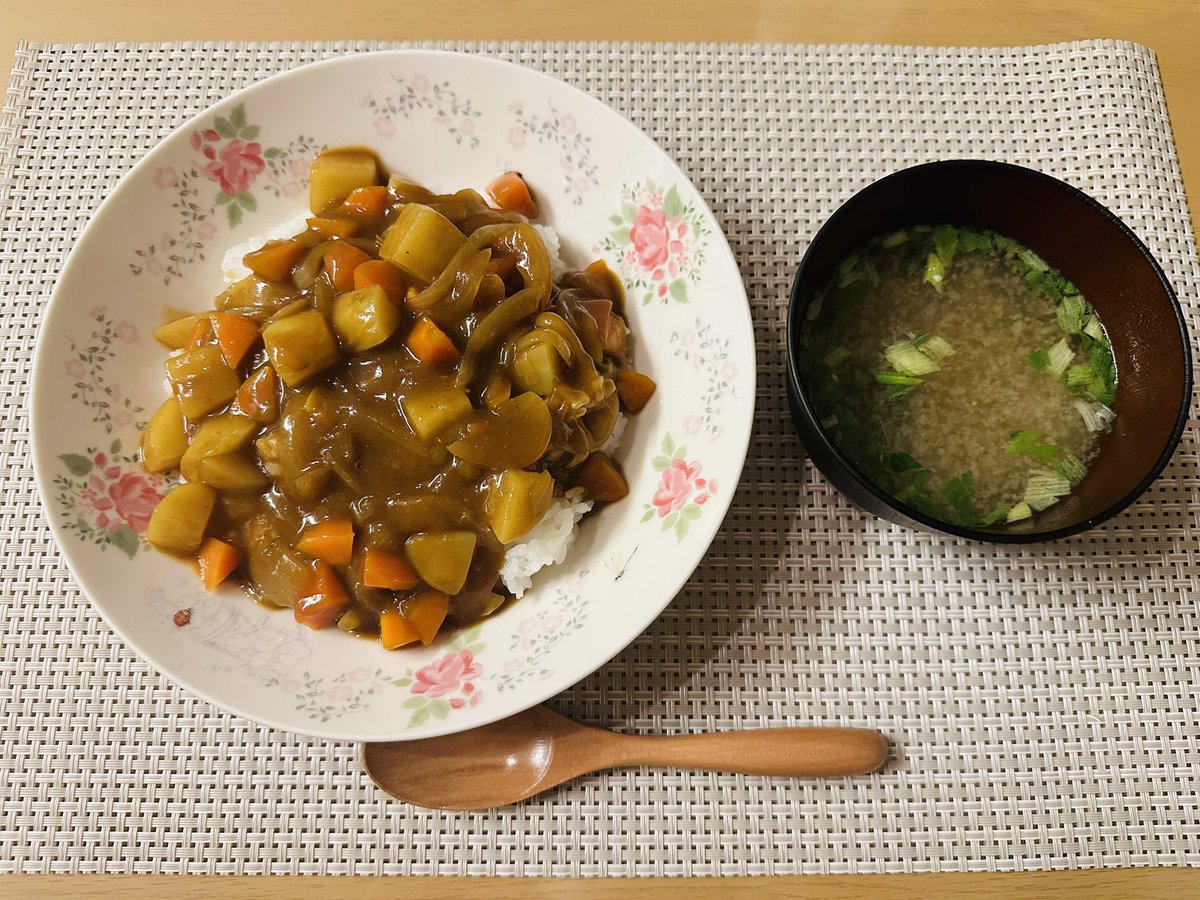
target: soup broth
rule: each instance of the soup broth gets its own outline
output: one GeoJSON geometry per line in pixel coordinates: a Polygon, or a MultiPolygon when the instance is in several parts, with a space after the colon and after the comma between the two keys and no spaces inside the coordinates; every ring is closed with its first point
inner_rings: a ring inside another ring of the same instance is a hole
{"type": "Polygon", "coordinates": [[[1081,481],[1105,431],[1111,428],[1117,375],[1105,330],[1076,287],[1029,250],[996,233],[940,226],[912,228],[880,238],[844,260],[828,285],[813,298],[802,333],[804,379],[822,423],[842,451],[881,488],[928,515],[950,524],[980,526],[1022,521],[1059,500],[1081,481]]]}

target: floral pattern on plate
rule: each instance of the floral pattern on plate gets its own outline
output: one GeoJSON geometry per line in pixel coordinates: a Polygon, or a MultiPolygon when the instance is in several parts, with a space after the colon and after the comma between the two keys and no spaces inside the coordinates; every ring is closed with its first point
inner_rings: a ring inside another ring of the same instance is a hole
{"type": "Polygon", "coordinates": [[[717,490],[716,479],[702,477],[702,466],[698,461],[688,460],[686,446],[677,445],[668,431],[661,444],[661,454],[652,459],[651,466],[662,475],[649,503],[644,504],[643,523],[658,517],[664,531],[672,532],[680,542],[685,537],[691,524],[701,517],[703,507],[717,490]]]}
{"type": "Polygon", "coordinates": [[[701,209],[693,201],[684,201],[676,184],[665,189],[648,179],[640,185],[626,186],[622,192],[620,213],[610,216],[610,223],[616,227],[593,249],[598,253],[605,252],[612,257],[628,291],[639,296],[643,304],[654,302],[689,302],[688,285],[697,283],[704,261],[709,230],[701,209]]]}
{"type": "Polygon", "coordinates": [[[730,353],[730,339],[717,334],[711,324],[697,318],[691,327],[670,332],[669,343],[675,347],[674,355],[690,363],[693,370],[703,378],[705,385],[699,409],[684,420],[682,430],[687,437],[694,437],[703,433],[719,438],[723,430],[721,416],[724,400],[738,396],[733,385],[739,371],[737,363],[730,353]]]}
{"type": "Polygon", "coordinates": [[[483,693],[478,684],[484,668],[475,657],[485,649],[485,645],[478,641],[482,627],[476,625],[457,635],[447,646],[447,652],[439,658],[415,671],[411,668],[401,677],[390,682],[395,686],[408,689],[412,695],[401,705],[411,713],[406,728],[410,729],[418,727],[431,717],[444,720],[451,712],[475,706],[481,702],[483,693]]]}
{"type": "Polygon", "coordinates": [[[388,684],[383,670],[357,667],[349,671],[330,678],[315,676],[307,670],[295,676],[268,677],[263,683],[269,687],[277,687],[295,699],[294,709],[303,714],[310,720],[326,723],[345,714],[367,709],[370,705],[369,698],[383,690],[388,684]]]}
{"type": "Polygon", "coordinates": [[[90,336],[85,341],[67,337],[70,354],[64,365],[64,371],[74,382],[70,399],[81,401],[93,414],[92,422],[103,426],[105,433],[111,435],[115,427],[143,426],[136,418],[144,409],[137,405],[125,394],[120,384],[110,382],[105,373],[106,366],[114,357],[122,345],[136,344],[140,336],[136,326],[125,320],[117,321],[110,317],[105,306],[96,306],[89,313],[89,318],[96,323],[90,336]]]}
{"type": "Polygon", "coordinates": [[[573,114],[563,112],[550,103],[545,114],[530,112],[525,102],[517,102],[508,107],[515,123],[509,128],[507,139],[513,150],[521,150],[530,139],[540,144],[550,144],[559,151],[558,164],[562,172],[562,191],[570,198],[573,205],[582,205],[585,192],[599,184],[598,167],[591,155],[592,138],[581,131],[573,114]]]}
{"type": "Polygon", "coordinates": [[[363,97],[361,104],[374,118],[374,130],[383,139],[390,140],[397,135],[396,118],[408,120],[415,111],[431,112],[434,123],[454,138],[456,144],[477,147],[481,141],[476,133],[478,120],[481,115],[469,99],[464,99],[453,89],[448,81],[435,81],[420,73],[408,78],[393,75],[394,89],[378,99],[370,92],[363,97]]]}
{"type": "MultiPolygon", "coordinates": [[[[554,602],[519,622],[511,638],[508,651],[511,655],[492,679],[499,693],[514,688],[531,678],[544,679],[550,676],[554,670],[543,665],[543,661],[556,645],[583,627],[588,617],[588,604],[577,588],[571,589],[558,588],[554,602]]],[[[582,570],[579,577],[587,575],[587,570],[582,570]]]]}
{"type": "Polygon", "coordinates": [[[172,205],[177,223],[173,230],[165,232],[154,242],[134,252],[136,259],[128,264],[132,275],[160,278],[165,286],[183,275],[183,267],[205,259],[206,247],[223,226],[235,229],[247,214],[258,210],[255,188],[262,188],[277,197],[296,197],[307,187],[310,158],[321,149],[312,138],[301,135],[282,146],[264,146],[258,139],[261,128],[248,120],[244,104],[238,103],[228,116],[215,115],[208,126],[190,133],[191,159],[181,166],[165,165],[153,170],[152,183],[160,190],[174,194],[172,205]],[[211,192],[210,183],[217,187],[211,192]]]}

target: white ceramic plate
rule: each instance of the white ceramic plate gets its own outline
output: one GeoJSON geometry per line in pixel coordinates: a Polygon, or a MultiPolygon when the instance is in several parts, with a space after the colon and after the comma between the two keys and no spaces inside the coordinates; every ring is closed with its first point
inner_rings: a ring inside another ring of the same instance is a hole
{"type": "Polygon", "coordinates": [[[175,131],[131,170],[97,212],[68,259],[46,314],[36,356],[32,409],[35,472],[52,527],[74,575],[104,617],[134,650],[182,687],[236,714],[284,729],[336,739],[385,740],[427,737],[475,727],[533,706],[591,673],[632,641],[666,606],[693,572],[721,523],[741,473],[751,428],[755,381],[753,336],[745,293],[733,256],[709,209],[682,172],[650,139],[603,103],[550,77],[488,58],[426,51],[393,51],[337,58],[272,77],[223,101],[175,131]],[[442,190],[481,186],[507,168],[522,170],[542,202],[543,220],[560,232],[566,261],[578,266],[603,256],[627,284],[636,365],[660,385],[652,404],[630,423],[621,453],[631,496],[586,522],[566,564],[538,576],[531,591],[497,615],[424,648],[390,651],[331,629],[315,632],[295,623],[290,612],[262,609],[235,588],[205,595],[191,567],[147,548],[141,535],[164,482],[142,472],[135,458],[140,425],[164,398],[163,349],[150,337],[165,308],[204,309],[222,286],[221,259],[226,249],[305,212],[308,162],[319,147],[353,144],[374,147],[388,167],[442,190]]]}

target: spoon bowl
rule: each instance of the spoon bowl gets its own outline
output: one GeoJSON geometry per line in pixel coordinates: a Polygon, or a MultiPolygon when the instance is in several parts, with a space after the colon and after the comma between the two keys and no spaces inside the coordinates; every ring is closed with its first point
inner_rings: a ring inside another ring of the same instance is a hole
{"type": "Polygon", "coordinates": [[[784,777],[828,777],[867,774],[882,768],[888,757],[889,743],[878,731],[854,728],[778,728],[719,733],[660,736],[626,735],[582,725],[541,706],[470,731],[415,741],[368,743],[362,746],[363,766],[381,788],[396,798],[423,807],[453,810],[485,809],[513,804],[590,771],[623,766],[654,765],[784,777]]]}

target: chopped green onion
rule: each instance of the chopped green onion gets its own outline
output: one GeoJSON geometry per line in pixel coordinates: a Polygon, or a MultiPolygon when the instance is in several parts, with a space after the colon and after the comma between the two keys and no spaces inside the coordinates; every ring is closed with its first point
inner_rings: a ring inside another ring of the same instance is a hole
{"type": "Polygon", "coordinates": [[[983,527],[988,527],[1006,518],[1010,513],[1012,507],[1005,505],[1000,505],[991,513],[985,517],[981,523],[983,527]]]}
{"type": "Polygon", "coordinates": [[[905,375],[899,373],[886,371],[878,371],[874,376],[876,381],[881,384],[890,385],[899,385],[916,386],[923,383],[923,379],[918,377],[905,375]]]}
{"type": "Polygon", "coordinates": [[[1009,455],[1031,455],[1040,462],[1049,463],[1058,459],[1064,452],[1061,447],[1044,441],[1045,435],[1037,431],[1015,431],[1010,434],[1010,442],[1005,451],[1009,455]]]}
{"type": "Polygon", "coordinates": [[[1045,370],[1049,363],[1049,357],[1047,352],[1043,347],[1032,352],[1025,357],[1025,360],[1029,366],[1035,370],[1040,371],[1045,370]]]}
{"type": "Polygon", "coordinates": [[[883,248],[892,248],[907,242],[909,238],[907,232],[903,230],[899,230],[888,235],[883,238],[880,243],[883,248]]]}
{"type": "Polygon", "coordinates": [[[927,283],[931,284],[939,293],[943,290],[943,286],[946,269],[945,265],[939,256],[936,253],[932,252],[927,256],[923,280],[927,283]]]}
{"type": "Polygon", "coordinates": [[[1115,412],[1105,404],[1078,399],[1072,404],[1080,414],[1089,430],[1094,432],[1107,431],[1115,419],[1115,412]]]}
{"type": "Polygon", "coordinates": [[[899,341],[885,348],[884,355],[889,364],[900,374],[911,376],[922,376],[938,371],[940,367],[936,362],[917,349],[911,341],[899,341]]]}
{"type": "Polygon", "coordinates": [[[977,231],[966,228],[959,228],[959,249],[964,252],[990,249],[992,245],[992,239],[990,233],[977,231]]]}
{"type": "Polygon", "coordinates": [[[945,269],[949,269],[959,245],[959,233],[958,229],[950,226],[942,225],[934,228],[932,236],[935,250],[945,269]]]}
{"type": "Polygon", "coordinates": [[[1031,518],[1032,514],[1032,510],[1028,503],[1023,502],[1019,502],[1010,509],[1006,517],[1006,522],[1011,524],[1031,518]]]}
{"type": "Polygon", "coordinates": [[[950,356],[954,355],[955,351],[948,341],[937,335],[926,336],[919,346],[921,352],[936,364],[940,364],[942,360],[950,356]]]}
{"type": "Polygon", "coordinates": [[[1082,333],[1088,335],[1098,342],[1107,343],[1107,339],[1102,326],[1097,316],[1093,314],[1089,317],[1082,330],[1082,333]]]}
{"type": "Polygon", "coordinates": [[[1068,388],[1077,391],[1090,387],[1095,376],[1093,369],[1089,364],[1077,364],[1071,366],[1066,375],[1066,384],[1068,388]]]}
{"type": "Polygon", "coordinates": [[[1089,393],[1093,400],[1106,406],[1112,406],[1116,399],[1116,385],[1112,383],[1107,383],[1098,379],[1092,382],[1089,393]]]}
{"type": "Polygon", "coordinates": [[[862,257],[856,253],[848,256],[840,263],[838,270],[838,287],[845,287],[859,279],[860,275],[860,265],[862,257]]]}
{"type": "Polygon", "coordinates": [[[816,293],[806,309],[805,314],[805,319],[810,322],[815,320],[819,315],[823,305],[824,296],[820,293],[816,293]]]}
{"type": "Polygon", "coordinates": [[[824,364],[832,369],[848,359],[851,355],[851,351],[846,346],[838,346],[830,351],[823,359],[824,364]]]}
{"type": "Polygon", "coordinates": [[[924,469],[924,466],[908,453],[903,452],[889,453],[888,460],[889,465],[893,471],[898,473],[924,469]]]}
{"type": "Polygon", "coordinates": [[[1046,370],[1055,377],[1061,377],[1075,357],[1075,352],[1068,342],[1066,338],[1062,338],[1049,349],[1046,370]]]}
{"type": "Polygon", "coordinates": [[[980,521],[981,517],[973,502],[973,495],[975,489],[972,472],[968,471],[958,477],[947,482],[942,489],[941,494],[954,511],[960,524],[969,525],[980,521]]]}
{"type": "Polygon", "coordinates": [[[1049,270],[1049,265],[1039,256],[1031,250],[1027,248],[1021,248],[1018,254],[1019,259],[1027,265],[1031,269],[1038,272],[1045,272],[1049,270]]]}
{"type": "Polygon", "coordinates": [[[1059,303],[1056,313],[1060,327],[1066,334],[1079,334],[1084,325],[1085,317],[1088,313],[1087,302],[1080,295],[1071,295],[1066,297],[1059,303]]]}
{"type": "Polygon", "coordinates": [[[1041,471],[1030,472],[1026,485],[1023,500],[1031,509],[1040,512],[1057,502],[1061,498],[1069,493],[1071,489],[1070,482],[1059,474],[1041,471]]]}
{"type": "Polygon", "coordinates": [[[1086,475],[1086,469],[1080,461],[1073,455],[1068,453],[1057,463],[1056,468],[1059,474],[1069,482],[1072,488],[1078,485],[1086,475]]]}

